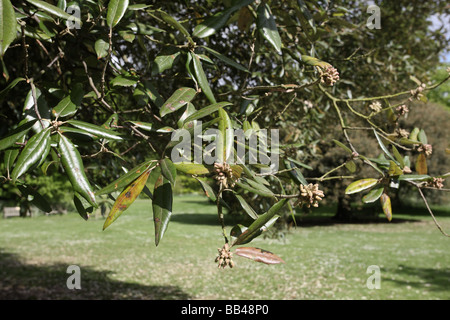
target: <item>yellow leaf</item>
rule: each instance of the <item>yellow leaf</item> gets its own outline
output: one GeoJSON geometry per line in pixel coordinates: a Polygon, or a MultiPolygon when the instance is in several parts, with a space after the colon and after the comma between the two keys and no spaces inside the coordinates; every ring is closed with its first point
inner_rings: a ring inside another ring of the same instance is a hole
{"type": "Polygon", "coordinates": [[[383,193],[380,198],[380,200],[382,207],[383,211],[385,214],[389,222],[390,221],[392,220],[392,210],[390,197],[385,193],[383,193]]]}
{"type": "Polygon", "coordinates": [[[120,216],[136,199],[142,191],[145,186],[151,171],[152,170],[148,169],[141,175],[124,189],[120,195],[117,198],[104,224],[103,229],[104,230],[120,216]]]}

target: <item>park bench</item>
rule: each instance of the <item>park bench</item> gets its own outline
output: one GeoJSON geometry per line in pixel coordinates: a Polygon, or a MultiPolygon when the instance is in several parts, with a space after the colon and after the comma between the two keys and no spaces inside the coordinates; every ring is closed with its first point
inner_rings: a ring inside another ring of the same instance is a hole
{"type": "Polygon", "coordinates": [[[16,217],[20,216],[20,207],[4,207],[3,212],[3,217],[5,218],[12,217],[16,217]]]}

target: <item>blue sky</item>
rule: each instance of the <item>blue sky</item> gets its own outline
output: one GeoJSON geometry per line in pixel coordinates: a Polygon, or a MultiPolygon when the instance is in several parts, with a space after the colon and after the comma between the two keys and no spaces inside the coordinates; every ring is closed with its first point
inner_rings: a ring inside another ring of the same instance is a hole
{"type": "MultiPolygon", "coordinates": [[[[437,29],[441,27],[444,23],[444,25],[447,30],[446,38],[450,38],[450,28],[449,30],[450,22],[450,15],[440,15],[440,17],[436,15],[430,18],[433,24],[432,29],[437,29]]],[[[446,53],[442,55],[441,61],[446,62],[450,62],[450,49],[449,47],[446,53]]]]}

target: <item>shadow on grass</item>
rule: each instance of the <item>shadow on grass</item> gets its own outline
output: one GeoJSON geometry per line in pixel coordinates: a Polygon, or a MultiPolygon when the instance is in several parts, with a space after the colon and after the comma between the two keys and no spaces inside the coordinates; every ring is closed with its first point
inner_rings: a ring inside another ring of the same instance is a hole
{"type": "MultiPolygon", "coordinates": [[[[394,217],[391,221],[388,221],[385,216],[375,217],[356,217],[349,221],[342,221],[334,219],[333,216],[316,216],[312,215],[302,216],[295,216],[297,226],[300,227],[328,226],[350,224],[390,224],[412,222],[419,222],[422,220],[416,219],[411,219],[394,217]]],[[[219,222],[217,214],[201,213],[177,213],[172,216],[171,220],[179,223],[201,225],[208,225],[215,226],[219,225],[219,222]]],[[[233,226],[239,223],[247,226],[253,221],[243,214],[242,216],[236,215],[225,215],[225,224],[228,226],[233,226]]],[[[294,225],[290,217],[289,216],[287,224],[294,225]]]]}
{"type": "Polygon", "coordinates": [[[310,217],[296,218],[297,226],[300,227],[330,226],[339,225],[354,224],[385,224],[387,225],[392,224],[403,223],[420,222],[420,219],[414,219],[400,218],[394,217],[390,222],[384,217],[380,217],[376,217],[354,218],[350,220],[343,221],[337,220],[332,217],[310,217]]]}
{"type": "Polygon", "coordinates": [[[413,288],[429,290],[430,291],[448,291],[450,287],[450,269],[443,269],[443,270],[428,268],[421,268],[411,267],[403,265],[399,265],[399,267],[393,272],[402,277],[407,277],[409,280],[387,279],[383,279],[384,281],[388,281],[396,283],[402,286],[409,286],[413,288]],[[416,281],[411,281],[411,277],[420,279],[416,281]]]}
{"type": "MultiPolygon", "coordinates": [[[[171,218],[171,222],[177,222],[187,224],[204,225],[219,226],[220,224],[217,213],[175,213],[171,218]]],[[[227,226],[233,226],[237,223],[241,223],[245,221],[245,217],[229,215],[225,215],[224,219],[227,226]]]]}
{"type": "Polygon", "coordinates": [[[102,300],[131,299],[136,300],[140,299],[151,300],[181,300],[190,299],[189,295],[185,293],[179,288],[175,286],[149,286],[118,281],[110,278],[111,271],[100,271],[87,267],[81,266],[81,290],[72,290],[68,289],[66,284],[67,280],[72,274],[66,273],[68,265],[64,264],[42,265],[36,265],[25,263],[15,254],[0,251],[0,300],[102,300]]]}

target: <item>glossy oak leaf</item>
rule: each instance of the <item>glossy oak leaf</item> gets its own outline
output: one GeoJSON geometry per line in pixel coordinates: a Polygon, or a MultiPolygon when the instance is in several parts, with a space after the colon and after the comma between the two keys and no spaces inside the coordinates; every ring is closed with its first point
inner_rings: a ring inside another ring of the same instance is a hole
{"type": "Polygon", "coordinates": [[[239,256],[247,258],[257,262],[259,262],[267,264],[274,264],[285,263],[280,257],[269,251],[264,250],[259,248],[249,247],[240,247],[235,250],[235,254],[239,256]]]}
{"type": "Polygon", "coordinates": [[[149,169],[153,162],[154,161],[150,160],[140,164],[137,166],[131,169],[126,173],[117,179],[100,190],[95,192],[96,195],[101,195],[111,193],[120,190],[128,185],[133,181],[137,179],[143,173],[148,169],[149,169]]]}
{"type": "Polygon", "coordinates": [[[92,206],[97,207],[96,199],[92,188],[84,171],[84,166],[82,161],[81,156],[78,150],[73,144],[70,140],[63,135],[60,135],[58,146],[59,153],[61,154],[61,163],[64,169],[67,174],[70,181],[75,192],[77,192],[91,204],[92,206]]]}
{"type": "Polygon", "coordinates": [[[117,198],[104,224],[103,229],[104,230],[120,216],[123,212],[129,208],[129,207],[136,199],[142,191],[147,181],[151,171],[152,170],[148,169],[122,191],[122,192],[117,198]]]}
{"type": "Polygon", "coordinates": [[[157,247],[166,230],[172,214],[172,208],[173,200],[172,187],[170,182],[161,174],[156,181],[154,191],[152,203],[153,215],[155,231],[155,244],[157,247]]]}
{"type": "Polygon", "coordinates": [[[196,93],[195,89],[190,88],[186,87],[183,87],[176,90],[164,103],[161,107],[160,112],[160,116],[163,117],[168,114],[176,111],[191,101],[195,97],[196,93]]]}
{"type": "Polygon", "coordinates": [[[36,164],[41,162],[42,158],[46,157],[49,151],[50,145],[50,127],[38,133],[31,137],[17,159],[17,164],[12,172],[11,177],[14,182],[23,174],[26,172],[36,164]]]}
{"type": "Polygon", "coordinates": [[[379,180],[372,178],[369,178],[365,179],[361,179],[353,182],[346,188],[345,193],[346,194],[350,194],[357,193],[370,188],[377,184],[379,180]]]}

